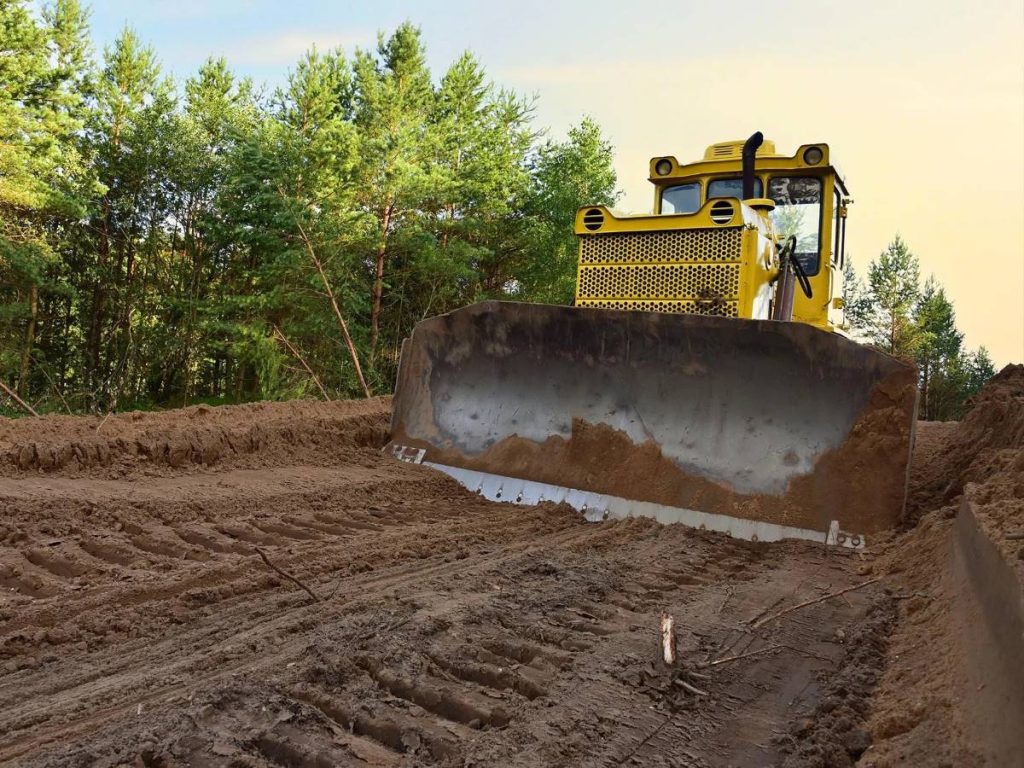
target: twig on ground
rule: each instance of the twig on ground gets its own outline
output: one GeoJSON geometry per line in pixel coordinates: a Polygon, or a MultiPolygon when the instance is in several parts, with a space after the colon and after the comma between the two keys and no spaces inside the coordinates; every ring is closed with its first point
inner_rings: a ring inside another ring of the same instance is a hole
{"type": "Polygon", "coordinates": [[[107,413],[101,421],[97,426],[95,432],[98,433],[112,413],[112,411],[108,411],[107,413]]]}
{"type": "Polygon", "coordinates": [[[830,593],[822,597],[807,601],[790,607],[764,618],[760,619],[751,625],[754,630],[783,616],[794,611],[838,597],[850,592],[855,591],[880,581],[882,577],[875,578],[847,588],[830,593]]]}
{"type": "Polygon", "coordinates": [[[709,696],[708,692],[702,690],[680,679],[674,681],[676,685],[693,694],[699,696],[709,696]]]}
{"type": "Polygon", "coordinates": [[[771,651],[784,648],[785,646],[781,644],[775,644],[757,650],[736,655],[722,658],[700,665],[701,668],[708,668],[725,664],[740,660],[771,651]]]}
{"type": "Polygon", "coordinates": [[[312,598],[314,602],[320,602],[320,598],[306,585],[295,577],[289,574],[272,563],[263,551],[257,547],[253,548],[267,566],[283,577],[289,580],[301,588],[312,598]]]}
{"type": "Polygon", "coordinates": [[[720,605],[718,609],[718,614],[720,615],[732,597],[734,593],[734,588],[730,586],[726,588],[726,595],[724,599],[720,605]]]}
{"type": "Polygon", "coordinates": [[[0,388],[16,403],[23,409],[31,415],[38,417],[39,415],[35,409],[21,398],[11,389],[0,380],[0,388]]]}
{"type": "Polygon", "coordinates": [[[1005,538],[1009,540],[1024,540],[1024,531],[1019,531],[1005,534],[1005,538]]]}

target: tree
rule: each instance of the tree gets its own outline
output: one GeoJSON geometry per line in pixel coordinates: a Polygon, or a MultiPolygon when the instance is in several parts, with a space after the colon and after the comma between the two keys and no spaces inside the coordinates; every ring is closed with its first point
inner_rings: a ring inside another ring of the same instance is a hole
{"type": "Polygon", "coordinates": [[[980,347],[976,352],[961,351],[947,366],[933,374],[930,386],[930,409],[925,418],[942,421],[962,418],[965,412],[969,399],[974,396],[995,373],[994,366],[985,347],[980,347]]]}
{"type": "Polygon", "coordinates": [[[919,297],[919,265],[917,257],[912,253],[898,234],[875,263],[871,264],[868,276],[868,289],[872,310],[868,318],[866,330],[871,341],[884,350],[897,356],[912,356],[919,341],[912,315],[919,297]]]}
{"type": "Polygon", "coordinates": [[[30,4],[16,0],[0,1],[0,218],[0,338],[5,339],[0,354],[0,376],[15,370],[18,391],[28,394],[32,362],[38,355],[39,333],[49,331],[46,314],[52,296],[67,292],[54,246],[64,225],[81,216],[89,181],[88,169],[77,147],[77,136],[85,120],[88,85],[84,63],[89,51],[85,13],[76,0],[60,0],[44,9],[40,20],[30,14],[30,4]]]}
{"type": "Polygon", "coordinates": [[[866,331],[871,315],[872,307],[871,298],[866,292],[863,282],[857,274],[854,265],[852,257],[847,253],[843,267],[843,283],[844,317],[845,327],[858,337],[866,331]]]}
{"type": "Polygon", "coordinates": [[[537,301],[568,304],[573,298],[575,286],[575,272],[578,244],[573,228],[576,212],[582,206],[592,204],[614,205],[619,196],[613,164],[613,149],[594,120],[587,118],[570,130],[565,142],[548,141],[539,148],[532,160],[533,186],[525,209],[532,222],[528,252],[516,274],[516,292],[537,301]]]}
{"type": "Polygon", "coordinates": [[[358,51],[354,63],[355,85],[353,104],[353,121],[359,133],[359,164],[355,170],[355,187],[358,191],[358,205],[372,217],[371,241],[373,276],[370,319],[370,348],[372,357],[377,349],[393,236],[400,227],[416,225],[421,203],[438,180],[431,160],[435,154],[436,133],[426,129],[435,98],[419,29],[406,21],[388,39],[380,35],[376,52],[358,51]]]}
{"type": "Polygon", "coordinates": [[[915,312],[916,339],[915,358],[920,370],[921,406],[922,418],[935,419],[937,412],[930,398],[932,377],[941,376],[960,357],[963,335],[956,327],[955,311],[944,290],[933,277],[928,277],[915,312]]]}

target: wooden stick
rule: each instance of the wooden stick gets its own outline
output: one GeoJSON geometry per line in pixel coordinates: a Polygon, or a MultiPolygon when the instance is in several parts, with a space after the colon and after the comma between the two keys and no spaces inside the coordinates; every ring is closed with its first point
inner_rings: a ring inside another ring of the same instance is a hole
{"type": "Polygon", "coordinates": [[[289,580],[301,588],[312,598],[314,602],[320,602],[320,600],[314,592],[300,580],[284,571],[272,563],[263,551],[259,547],[254,547],[256,552],[267,566],[283,577],[289,580]]]}
{"type": "Polygon", "coordinates": [[[296,359],[301,363],[303,367],[311,377],[326,401],[332,400],[327,393],[320,380],[316,375],[303,357],[284,335],[276,325],[272,325],[273,329],[278,338],[282,341],[296,359]]]}
{"type": "Polygon", "coordinates": [[[702,690],[682,680],[676,680],[675,684],[681,687],[685,690],[697,696],[709,696],[708,692],[702,690]]]}
{"type": "Polygon", "coordinates": [[[701,668],[708,668],[740,660],[771,651],[787,647],[781,644],[769,646],[757,650],[715,660],[701,665],[701,668]]]}
{"type": "Polygon", "coordinates": [[[822,597],[811,600],[795,605],[759,620],[751,626],[755,629],[779,618],[784,615],[797,610],[835,598],[850,592],[855,591],[880,581],[882,577],[877,577],[870,580],[826,595],[822,597]]]}
{"type": "Polygon", "coordinates": [[[23,400],[11,389],[0,380],[0,388],[17,403],[17,404],[31,415],[37,417],[40,415],[30,405],[23,400]]]}
{"type": "Polygon", "coordinates": [[[676,661],[674,621],[672,616],[662,611],[660,618],[660,635],[662,656],[664,663],[670,666],[674,666],[676,661]]]}

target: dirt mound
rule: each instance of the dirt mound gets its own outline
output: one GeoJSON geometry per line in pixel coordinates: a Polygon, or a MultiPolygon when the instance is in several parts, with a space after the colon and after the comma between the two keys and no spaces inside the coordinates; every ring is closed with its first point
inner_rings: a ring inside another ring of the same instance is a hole
{"type": "MultiPolygon", "coordinates": [[[[914,527],[894,537],[875,569],[890,582],[899,605],[898,620],[890,640],[888,666],[877,691],[869,723],[875,742],[862,760],[865,766],[1006,764],[991,756],[998,748],[1013,751],[1015,735],[994,738],[989,730],[999,717],[1015,711],[996,689],[1008,659],[988,634],[1002,622],[986,618],[985,609],[997,585],[991,574],[1001,568],[1024,584],[1024,365],[1010,365],[993,378],[976,397],[962,423],[919,423],[910,480],[909,517],[914,527]],[[961,541],[966,515],[984,532],[977,539],[993,543],[999,552],[986,563],[976,562],[979,554],[961,541]],[[972,583],[967,574],[978,568],[984,575],[972,583]]],[[[1020,661],[1011,652],[1010,669],[1020,661]]]]}
{"type": "Polygon", "coordinates": [[[196,406],[176,411],[151,413],[135,412],[99,417],[49,415],[38,419],[0,419],[0,474],[9,476],[28,471],[74,475],[84,473],[116,476],[137,472],[148,473],[193,465],[240,465],[247,456],[259,453],[258,466],[292,461],[301,455],[320,464],[347,447],[359,445],[382,445],[387,435],[390,398],[374,398],[366,401],[265,403],[220,407],[196,406]]]}
{"type": "Polygon", "coordinates": [[[966,415],[945,438],[943,446],[926,463],[917,465],[917,473],[912,478],[908,509],[912,522],[923,513],[949,503],[962,493],[967,483],[983,483],[989,478],[1004,472],[1014,460],[1013,456],[1024,448],[1024,365],[1016,364],[1007,366],[989,381],[973,400],[966,415]]]}

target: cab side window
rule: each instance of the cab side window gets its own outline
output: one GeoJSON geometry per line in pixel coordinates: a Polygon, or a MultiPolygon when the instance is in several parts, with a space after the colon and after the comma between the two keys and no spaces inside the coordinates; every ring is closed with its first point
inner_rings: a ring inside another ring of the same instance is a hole
{"type": "Polygon", "coordinates": [[[661,214],[684,214],[696,212],[700,207],[700,183],[694,182],[666,188],[662,193],[661,214]]]}
{"type": "Polygon", "coordinates": [[[768,190],[769,197],[777,204],[771,215],[777,232],[785,239],[796,237],[796,256],[807,275],[816,275],[820,268],[820,239],[822,200],[822,181],[819,177],[807,176],[780,176],[769,179],[768,190]]]}

